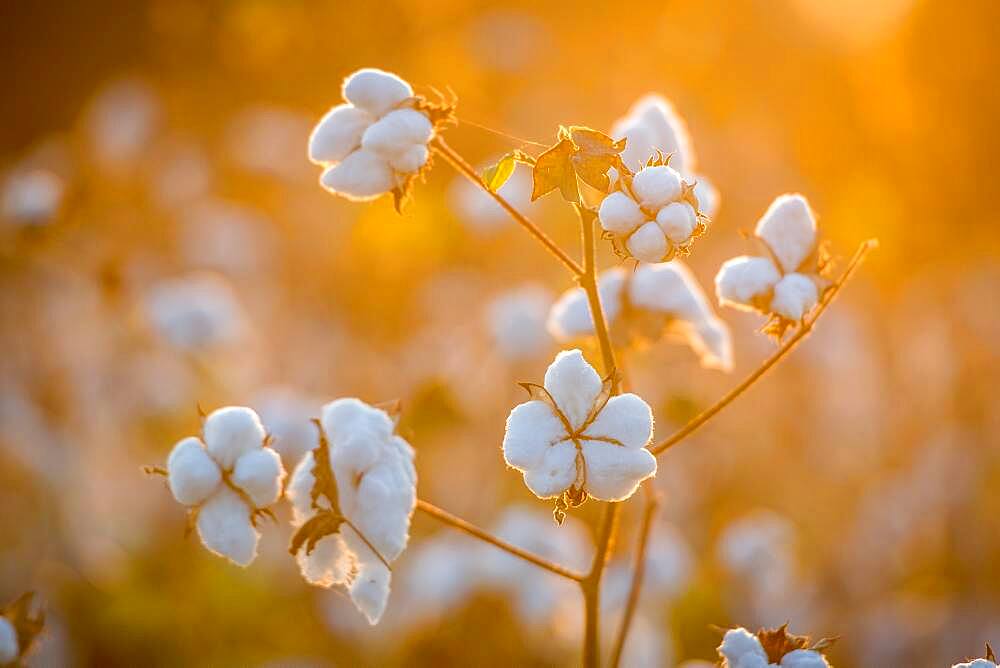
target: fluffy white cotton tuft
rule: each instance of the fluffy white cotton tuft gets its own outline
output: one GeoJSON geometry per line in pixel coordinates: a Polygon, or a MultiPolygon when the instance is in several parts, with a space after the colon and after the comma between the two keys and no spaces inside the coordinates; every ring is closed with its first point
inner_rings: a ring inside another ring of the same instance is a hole
{"type": "Polygon", "coordinates": [[[805,198],[798,194],[784,194],[775,199],[756,226],[755,234],[769,246],[784,273],[795,272],[812,253],[816,245],[817,230],[815,218],[805,198]]]}
{"type": "Polygon", "coordinates": [[[280,456],[272,448],[260,448],[243,454],[236,462],[231,481],[248,495],[256,508],[264,508],[276,502],[281,494],[281,484],[284,474],[280,456]]]}
{"type": "Polygon", "coordinates": [[[232,470],[239,458],[247,452],[261,447],[267,434],[257,414],[248,407],[230,406],[215,410],[204,421],[204,438],[209,454],[224,470],[232,470]]]}
{"type": "Polygon", "coordinates": [[[253,561],[257,552],[257,545],[260,535],[250,521],[251,510],[236,493],[227,487],[223,487],[204,504],[198,512],[197,527],[199,535],[205,547],[212,552],[227,558],[236,564],[245,567],[253,561]]]}
{"type": "Polygon", "coordinates": [[[622,191],[616,191],[605,197],[600,206],[598,216],[603,229],[614,233],[627,234],[647,220],[638,203],[622,191]]]}
{"type": "Polygon", "coordinates": [[[217,463],[211,458],[199,439],[191,436],[177,443],[169,456],[167,464],[169,485],[172,493],[177,501],[185,505],[195,505],[204,501],[217,489],[221,482],[221,472],[217,463]]]}
{"type": "Polygon", "coordinates": [[[433,128],[428,116],[411,109],[400,109],[389,113],[365,130],[361,143],[363,149],[371,152],[387,160],[392,160],[400,157],[410,148],[416,145],[424,145],[432,138],[433,128]]]}
{"type": "Polygon", "coordinates": [[[20,653],[19,643],[16,630],[11,622],[5,617],[0,616],[0,664],[5,664],[14,662],[18,657],[20,653]]]}
{"type": "Polygon", "coordinates": [[[645,448],[652,436],[652,411],[637,395],[629,394],[614,397],[598,406],[602,384],[599,375],[586,361],[578,349],[559,353],[546,372],[544,386],[556,406],[537,399],[516,406],[508,417],[503,446],[505,462],[523,473],[526,485],[539,498],[557,497],[576,483],[594,499],[609,501],[621,500],[631,495],[642,481],[656,473],[656,459],[645,448]],[[585,467],[585,476],[579,477],[579,463],[585,467]]]}
{"type": "Polygon", "coordinates": [[[807,276],[799,273],[790,273],[783,277],[774,287],[774,292],[771,303],[771,311],[791,320],[799,320],[818,302],[818,289],[815,282],[807,276]]]}
{"type": "Polygon", "coordinates": [[[626,246],[631,255],[642,262],[653,263],[663,260],[668,251],[668,242],[657,222],[648,222],[640,227],[627,239],[626,246]]]}
{"type": "Polygon", "coordinates": [[[786,654],[781,658],[780,665],[783,668],[829,668],[830,666],[822,653],[816,651],[803,649],[797,649],[786,654]]]}
{"type": "Polygon", "coordinates": [[[644,167],[634,175],[632,182],[632,191],[642,207],[650,209],[657,209],[679,198],[682,193],[682,179],[680,174],[671,167],[664,165],[644,167]]]}
{"type": "Polygon", "coordinates": [[[371,152],[363,150],[359,150],[352,153],[340,163],[326,169],[321,176],[321,185],[329,191],[339,194],[352,201],[370,201],[395,188],[397,184],[392,168],[388,162],[371,152]]]}
{"type": "Polygon", "coordinates": [[[755,310],[754,301],[766,295],[782,277],[775,264],[766,258],[741,256],[725,261],[715,279],[717,295],[721,304],[744,310],[755,310]]]}
{"type": "Polygon", "coordinates": [[[384,612],[388,600],[390,588],[390,574],[384,565],[378,562],[363,563],[349,588],[351,599],[368,620],[371,625],[376,625],[384,612]]]}
{"type": "Polygon", "coordinates": [[[373,68],[364,68],[353,73],[344,80],[342,91],[343,97],[353,105],[362,109],[377,117],[384,115],[394,107],[413,96],[413,91],[409,84],[394,74],[373,68]]]}
{"type": "Polygon", "coordinates": [[[718,649],[720,656],[724,658],[728,668],[748,668],[768,665],[768,657],[756,635],[741,627],[728,630],[725,634],[722,642],[718,649]]]}
{"type": "Polygon", "coordinates": [[[997,664],[986,659],[980,658],[964,663],[954,664],[951,668],[997,668],[997,664]]]}
{"type": "Polygon", "coordinates": [[[366,130],[375,120],[373,116],[364,110],[348,104],[341,104],[330,110],[321,120],[313,130],[309,140],[309,159],[318,164],[339,162],[361,146],[362,138],[366,130]]]}
{"type": "Polygon", "coordinates": [[[667,239],[676,244],[683,244],[689,240],[697,225],[697,216],[695,210],[687,202],[672,202],[660,209],[655,220],[662,230],[667,239]]]}

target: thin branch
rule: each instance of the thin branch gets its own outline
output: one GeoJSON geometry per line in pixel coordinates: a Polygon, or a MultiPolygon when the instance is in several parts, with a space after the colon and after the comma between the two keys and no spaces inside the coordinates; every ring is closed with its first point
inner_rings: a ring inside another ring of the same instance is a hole
{"type": "Polygon", "coordinates": [[[579,281],[586,294],[596,333],[602,354],[605,376],[612,378],[612,394],[618,394],[620,387],[620,379],[617,369],[615,356],[601,302],[596,280],[596,248],[594,227],[596,216],[595,212],[581,205],[575,205],[581,222],[584,271],[579,277],[579,281]]]}
{"type": "Polygon", "coordinates": [[[479,187],[490,196],[517,222],[533,236],[552,254],[559,260],[575,275],[579,276],[583,274],[583,269],[552,240],[544,231],[513,207],[508,200],[498,193],[489,189],[474,168],[470,165],[439,136],[432,139],[431,143],[435,151],[471,182],[479,187]]]}
{"type": "Polygon", "coordinates": [[[601,581],[605,567],[614,548],[615,539],[621,503],[608,503],[599,531],[597,547],[589,573],[581,582],[585,605],[585,627],[583,651],[583,665],[587,668],[598,668],[600,652],[600,626],[599,622],[601,581]]]}
{"type": "Polygon", "coordinates": [[[794,335],[739,384],[710,407],[695,417],[669,437],[649,449],[656,456],[680,442],[707,422],[737,398],[789,353],[802,340],[811,332],[816,322],[825,311],[868,254],[878,246],[877,240],[871,239],[861,244],[844,271],[825,293],[811,316],[803,321],[794,335]]]}
{"type": "Polygon", "coordinates": [[[469,522],[423,500],[417,499],[417,509],[442,522],[509,553],[557,575],[579,582],[583,581],[585,575],[572,570],[510,544],[469,522]]]}
{"type": "Polygon", "coordinates": [[[621,622],[613,647],[610,663],[611,668],[618,668],[626,639],[637,607],[645,573],[648,540],[652,526],[652,522],[659,505],[656,494],[650,485],[643,485],[645,502],[644,511],[640,528],[638,544],[634,559],[633,570],[633,577],[621,622]]]}

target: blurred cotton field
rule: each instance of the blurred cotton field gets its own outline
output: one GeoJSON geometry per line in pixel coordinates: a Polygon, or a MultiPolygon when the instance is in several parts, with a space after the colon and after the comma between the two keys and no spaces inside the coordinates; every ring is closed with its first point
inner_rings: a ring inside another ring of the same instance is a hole
{"type": "MultiPolygon", "coordinates": [[[[396,71],[423,96],[456,95],[459,124],[446,132],[448,143],[480,171],[513,149],[553,144],[559,125],[583,125],[650,146],[672,146],[710,224],[697,235],[694,209],[673,197],[643,252],[656,261],[691,246],[681,264],[636,267],[598,243],[602,298],[620,305],[610,324],[628,386],[652,407],[656,438],[664,438],[731,388],[775,349],[758,314],[720,307],[712,280],[726,259],[762,253],[753,228],[778,194],[803,193],[840,267],[861,239],[878,236],[882,246],[794,353],[704,429],[660,457],[650,487],[661,497],[645,560],[645,582],[622,658],[623,666],[698,666],[717,661],[722,629],[781,625],[818,637],[842,636],[826,653],[834,666],[940,667],[981,655],[984,641],[1000,642],[1000,397],[1000,210],[996,174],[1000,5],[978,0],[956,4],[930,0],[637,3],[572,9],[523,2],[349,3],[150,1],[6,6],[0,43],[8,70],[0,150],[0,609],[30,589],[46,613],[45,627],[26,663],[31,666],[236,665],[262,666],[577,665],[584,613],[577,586],[416,513],[407,548],[392,561],[392,589],[379,625],[370,626],[344,589],[308,586],[288,552],[293,509],[279,502],[276,525],[264,520],[253,566],[244,571],[203,550],[162,479],[143,475],[143,464],[164,464],[175,442],[201,432],[201,414],[234,404],[255,410],[288,474],[316,443],[321,406],[341,396],[403,403],[396,433],[414,449],[419,495],[547,559],[581,571],[591,562],[600,504],[588,502],[555,526],[551,502],[537,499],[504,461],[505,419],[561,349],[579,347],[592,363],[601,360],[583,292],[493,201],[435,156],[401,216],[389,196],[362,206],[324,193],[308,154],[310,131],[341,98],[341,80],[360,66],[396,71]]],[[[602,590],[603,644],[610,646],[628,595],[642,505],[626,505],[602,590]]],[[[580,236],[573,212],[549,197],[531,203],[531,167],[519,164],[500,192],[575,258],[580,236]]]]}

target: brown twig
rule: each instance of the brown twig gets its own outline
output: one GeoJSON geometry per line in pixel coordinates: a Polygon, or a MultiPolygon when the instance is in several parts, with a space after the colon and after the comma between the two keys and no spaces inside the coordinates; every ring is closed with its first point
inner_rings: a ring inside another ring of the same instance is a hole
{"type": "Polygon", "coordinates": [[[552,240],[544,231],[513,207],[508,200],[498,193],[489,189],[475,169],[439,136],[431,140],[434,150],[453,166],[460,173],[470,181],[479,187],[490,196],[518,223],[523,227],[552,254],[575,275],[579,276],[583,274],[583,269],[552,240]]]}
{"type": "Polygon", "coordinates": [[[659,504],[657,497],[651,486],[647,484],[643,486],[645,502],[644,511],[639,533],[639,540],[633,563],[633,577],[622,618],[612,650],[610,666],[615,668],[619,665],[625,642],[637,607],[645,573],[647,548],[653,520],[659,504]]]}
{"type": "Polygon", "coordinates": [[[707,422],[737,398],[789,353],[802,340],[811,332],[816,322],[824,312],[870,251],[878,247],[878,240],[870,239],[861,244],[844,271],[825,293],[811,316],[804,320],[794,334],[756,369],[734,388],[715,403],[695,417],[669,437],[649,449],[653,454],[657,455],[680,442],[707,422]]]}
{"type": "Polygon", "coordinates": [[[579,204],[575,206],[581,222],[584,271],[579,277],[579,281],[586,294],[602,356],[605,376],[612,378],[612,394],[619,393],[620,381],[615,356],[601,302],[596,280],[596,248],[594,227],[597,213],[579,204]]]}
{"type": "Polygon", "coordinates": [[[444,523],[522,559],[553,573],[578,582],[583,581],[584,575],[517,547],[504,541],[484,530],[428,502],[418,499],[416,509],[444,523]]]}
{"type": "Polygon", "coordinates": [[[599,661],[600,645],[599,641],[600,633],[600,591],[601,581],[605,567],[613,551],[621,503],[607,503],[597,541],[597,549],[589,573],[581,582],[585,606],[585,628],[583,650],[583,665],[587,668],[597,668],[599,661]]]}

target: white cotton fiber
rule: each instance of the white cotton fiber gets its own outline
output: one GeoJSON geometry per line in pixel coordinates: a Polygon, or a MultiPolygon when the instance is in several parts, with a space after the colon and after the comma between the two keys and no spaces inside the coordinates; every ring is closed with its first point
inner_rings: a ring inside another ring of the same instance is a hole
{"type": "Polygon", "coordinates": [[[781,659],[780,664],[781,668],[829,668],[830,664],[826,660],[822,653],[816,651],[803,649],[798,649],[787,653],[781,659]]]}
{"type": "Polygon", "coordinates": [[[545,499],[557,496],[573,484],[577,477],[576,461],[577,455],[576,446],[570,441],[564,440],[551,445],[547,445],[542,448],[542,458],[539,464],[525,472],[524,479],[527,486],[538,498],[545,499]]]}
{"type": "Polygon", "coordinates": [[[389,113],[365,130],[361,143],[363,149],[374,153],[387,160],[399,157],[415,144],[427,144],[433,133],[432,124],[426,115],[411,109],[400,109],[389,113]]]}
{"type": "Polygon", "coordinates": [[[680,174],[671,167],[664,165],[645,167],[634,175],[631,189],[641,206],[648,209],[657,210],[668,203],[680,198],[682,191],[682,180],[680,174]]]}
{"type": "Polygon", "coordinates": [[[422,167],[426,164],[430,155],[427,145],[421,144],[409,146],[395,157],[388,161],[395,171],[406,174],[418,171],[422,167]]]}
{"type": "Polygon", "coordinates": [[[505,434],[502,447],[506,463],[510,466],[523,470],[532,469],[540,466],[547,444],[559,440],[565,433],[563,424],[553,412],[548,404],[542,401],[535,400],[520,404],[512,410],[507,420],[505,434]]]}
{"type": "Polygon", "coordinates": [[[177,501],[185,505],[194,505],[202,502],[217,489],[221,482],[221,472],[218,465],[208,454],[199,439],[191,436],[177,443],[168,458],[167,464],[169,485],[172,493],[177,501]]]}
{"type": "Polygon", "coordinates": [[[371,625],[376,625],[384,612],[388,599],[390,587],[390,573],[383,564],[377,562],[363,564],[349,587],[349,591],[352,601],[365,616],[371,625]]]}
{"type": "Polygon", "coordinates": [[[662,261],[668,250],[668,243],[662,230],[656,222],[648,222],[640,227],[628,238],[626,245],[630,254],[641,262],[653,263],[662,261]]]}
{"type": "Polygon", "coordinates": [[[621,501],[631,496],[642,481],[656,474],[657,464],[655,457],[645,448],[626,448],[603,441],[593,440],[583,440],[582,447],[586,470],[586,490],[593,498],[603,501],[621,501]]]}
{"type": "Polygon", "coordinates": [[[795,272],[815,248],[817,233],[816,222],[812,212],[805,198],[798,194],[784,194],[775,199],[756,226],[755,234],[767,243],[785,273],[795,272]]]}
{"type": "Polygon", "coordinates": [[[394,74],[373,68],[366,68],[357,71],[345,79],[342,91],[343,97],[355,106],[363,109],[375,116],[380,117],[388,112],[392,108],[413,96],[413,91],[410,85],[394,74]]]}
{"type": "Polygon", "coordinates": [[[0,664],[5,664],[14,662],[18,657],[20,653],[19,643],[16,630],[11,622],[5,617],[0,617],[0,664]]]}
{"type": "Polygon", "coordinates": [[[243,454],[236,462],[232,478],[232,482],[249,496],[256,508],[264,508],[276,502],[281,494],[281,482],[284,476],[284,472],[280,457],[277,452],[270,448],[260,448],[243,454]]]}
{"type": "Polygon", "coordinates": [[[818,290],[815,282],[807,276],[796,273],[792,273],[783,277],[775,286],[771,306],[772,311],[791,320],[799,320],[818,302],[818,290]]]}
{"type": "Polygon", "coordinates": [[[744,310],[754,310],[753,302],[754,298],[764,295],[780,280],[781,275],[774,263],[766,258],[742,256],[725,261],[715,279],[717,295],[720,303],[744,310]]]}
{"type": "Polygon", "coordinates": [[[224,470],[232,470],[238,458],[245,453],[262,446],[266,434],[258,416],[252,409],[246,407],[230,406],[214,410],[206,419],[204,425],[204,438],[209,454],[224,470]]]}
{"type": "Polygon", "coordinates": [[[591,437],[603,437],[617,441],[627,448],[642,448],[648,444],[652,435],[653,425],[653,418],[650,406],[637,395],[630,393],[610,397],[604,408],[586,430],[586,434],[591,437]]]}
{"type": "Polygon", "coordinates": [[[726,660],[731,668],[742,668],[744,663],[754,658],[762,662],[765,667],[768,662],[768,657],[756,635],[741,627],[728,630],[725,634],[722,642],[718,649],[719,654],[726,660]]]}
{"type": "Polygon", "coordinates": [[[580,349],[559,352],[547,370],[544,379],[544,386],[574,429],[582,425],[592,410],[594,402],[602,387],[602,380],[596,371],[584,358],[580,349]]]}
{"type": "Polygon", "coordinates": [[[623,191],[615,191],[603,199],[600,206],[598,215],[602,228],[607,231],[622,234],[627,234],[646,221],[646,217],[637,203],[623,191]]]}
{"type": "Polygon", "coordinates": [[[656,217],[656,221],[667,238],[675,244],[683,244],[689,240],[697,225],[697,216],[695,210],[686,202],[672,202],[660,209],[656,217]]]}
{"type": "MultiPolygon", "coordinates": [[[[548,330],[557,340],[565,342],[579,336],[594,334],[594,325],[586,294],[582,287],[575,287],[565,292],[553,305],[549,313],[546,326],[548,330]]],[[[606,324],[609,328],[617,320],[622,306],[622,293],[626,278],[626,272],[620,266],[601,272],[598,278],[598,289],[606,324]]]]}
{"type": "Polygon", "coordinates": [[[321,176],[320,182],[323,187],[354,201],[366,201],[374,199],[394,189],[397,185],[394,173],[388,162],[375,154],[364,150],[357,150],[345,158],[342,162],[326,169],[321,176]]]}
{"type": "Polygon", "coordinates": [[[227,558],[236,564],[245,567],[251,563],[256,556],[258,539],[260,535],[252,525],[250,519],[251,510],[236,493],[227,487],[223,487],[199,509],[197,521],[198,533],[205,547],[212,552],[227,558]]]}
{"type": "Polygon", "coordinates": [[[362,137],[368,127],[375,122],[375,118],[366,111],[348,104],[341,104],[330,110],[321,120],[313,130],[309,140],[309,159],[318,164],[340,162],[361,145],[362,137]]]}

